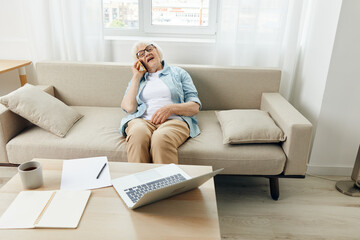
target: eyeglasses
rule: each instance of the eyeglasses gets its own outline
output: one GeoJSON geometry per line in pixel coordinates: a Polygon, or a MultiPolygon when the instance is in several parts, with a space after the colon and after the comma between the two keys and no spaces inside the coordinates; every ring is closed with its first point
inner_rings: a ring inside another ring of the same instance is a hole
{"type": "Polygon", "coordinates": [[[136,53],[137,58],[141,58],[145,56],[145,51],[150,52],[152,52],[154,50],[155,46],[152,44],[148,45],[144,50],[140,50],[140,51],[136,53]]]}

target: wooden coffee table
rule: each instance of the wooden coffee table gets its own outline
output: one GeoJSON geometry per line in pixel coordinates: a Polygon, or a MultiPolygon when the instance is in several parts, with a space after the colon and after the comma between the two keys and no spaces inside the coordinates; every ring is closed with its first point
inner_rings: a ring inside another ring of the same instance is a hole
{"type": "MultiPolygon", "coordinates": [[[[1,239],[30,239],[34,240],[51,239],[124,239],[128,240],[135,239],[182,239],[206,240],[221,239],[220,234],[215,192],[213,178],[199,188],[149,205],[133,210],[129,210],[112,187],[93,190],[87,206],[77,229],[40,229],[0,230],[1,239]]],[[[44,186],[35,190],[55,190],[60,188],[61,177],[63,160],[43,159],[33,159],[42,163],[44,180],[44,186]]],[[[0,215],[2,215],[20,191],[24,191],[20,178],[17,173],[11,180],[0,189],[0,215]]],[[[141,164],[117,162],[109,162],[110,171],[112,179],[159,166],[155,164],[141,164]]],[[[178,165],[191,176],[195,176],[212,171],[212,167],[205,166],[178,165]]]]}

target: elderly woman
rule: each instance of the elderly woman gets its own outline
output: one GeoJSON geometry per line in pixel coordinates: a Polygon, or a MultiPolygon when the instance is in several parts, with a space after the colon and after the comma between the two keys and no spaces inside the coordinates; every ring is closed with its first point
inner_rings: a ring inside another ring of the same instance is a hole
{"type": "Polygon", "coordinates": [[[168,65],[163,59],[162,51],[158,45],[152,42],[137,42],[133,48],[133,55],[136,61],[132,67],[133,76],[130,81],[124,97],[120,106],[129,114],[122,119],[120,130],[126,138],[126,143],[128,162],[155,163],[178,163],[178,155],[177,150],[180,145],[186,141],[188,137],[196,137],[200,132],[195,116],[201,107],[201,103],[196,89],[189,74],[184,70],[178,67],[168,65]]]}

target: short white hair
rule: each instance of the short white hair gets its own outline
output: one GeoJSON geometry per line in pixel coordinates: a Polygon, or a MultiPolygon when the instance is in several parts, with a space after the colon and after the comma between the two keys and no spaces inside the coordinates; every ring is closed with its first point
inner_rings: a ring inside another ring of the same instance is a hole
{"type": "Polygon", "coordinates": [[[145,45],[147,46],[151,44],[155,46],[159,53],[160,59],[162,62],[163,58],[163,54],[162,50],[155,42],[151,41],[139,41],[135,43],[132,48],[132,54],[135,60],[137,60],[138,59],[136,54],[137,54],[138,51],[137,50],[139,45],[145,45]]]}

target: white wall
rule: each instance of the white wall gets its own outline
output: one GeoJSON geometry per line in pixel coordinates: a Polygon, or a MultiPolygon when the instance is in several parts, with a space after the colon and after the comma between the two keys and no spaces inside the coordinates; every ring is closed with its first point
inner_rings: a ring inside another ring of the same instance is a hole
{"type": "Polygon", "coordinates": [[[292,93],[290,99],[291,103],[313,124],[313,137],[316,131],[317,121],[320,113],[325,86],[326,84],[333,47],[342,0],[331,1],[323,0],[312,0],[310,2],[312,11],[311,11],[307,29],[305,29],[306,33],[302,46],[292,93]]]}
{"type": "Polygon", "coordinates": [[[308,173],[325,174],[350,175],[353,166],[360,142],[360,36],[360,1],[356,0],[344,0],[341,8],[338,25],[327,78],[320,114],[318,120],[318,125],[314,141],[313,148],[309,164],[308,173]]]}

